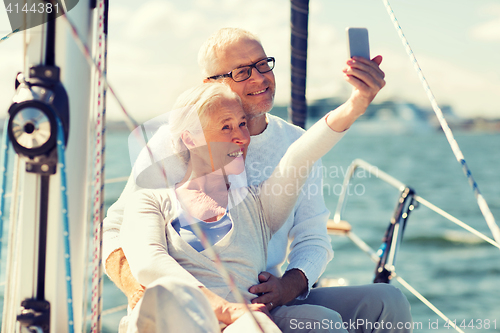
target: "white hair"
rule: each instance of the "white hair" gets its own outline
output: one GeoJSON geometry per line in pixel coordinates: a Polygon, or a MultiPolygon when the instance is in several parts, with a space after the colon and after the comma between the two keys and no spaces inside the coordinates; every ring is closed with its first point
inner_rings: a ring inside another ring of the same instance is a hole
{"type": "Polygon", "coordinates": [[[181,136],[183,132],[188,131],[193,134],[197,134],[203,131],[203,129],[210,125],[209,122],[210,117],[218,108],[223,100],[235,100],[241,105],[240,97],[229,88],[226,84],[215,82],[213,83],[204,83],[190,89],[181,94],[177,99],[174,105],[174,109],[169,118],[169,128],[172,140],[172,146],[175,153],[179,154],[185,163],[189,162],[190,156],[189,151],[182,140],[181,136]]]}
{"type": "Polygon", "coordinates": [[[258,37],[249,31],[239,28],[222,28],[209,37],[200,48],[198,55],[198,63],[204,77],[207,77],[218,74],[218,60],[221,55],[228,46],[229,45],[245,38],[261,43],[258,37]]]}

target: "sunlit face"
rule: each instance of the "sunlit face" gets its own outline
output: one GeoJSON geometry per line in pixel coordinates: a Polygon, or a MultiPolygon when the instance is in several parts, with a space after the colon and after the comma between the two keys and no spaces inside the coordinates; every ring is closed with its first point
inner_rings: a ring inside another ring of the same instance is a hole
{"type": "Polygon", "coordinates": [[[234,99],[221,99],[219,106],[214,106],[215,109],[207,115],[206,124],[203,129],[203,133],[208,149],[208,153],[199,153],[199,155],[211,168],[211,172],[220,172],[226,174],[241,174],[244,170],[244,159],[250,139],[250,135],[247,126],[245,114],[240,103],[234,99]]]}
{"type": "MultiPolygon", "coordinates": [[[[240,96],[244,110],[248,117],[253,117],[270,111],[273,105],[275,90],[275,79],[273,71],[261,74],[253,67],[251,77],[245,81],[235,82],[230,78],[226,79],[232,90],[240,96]]],[[[218,62],[218,73],[212,74],[225,74],[237,68],[251,64],[267,57],[260,43],[254,39],[242,38],[239,41],[229,45],[219,57],[218,62]]]]}

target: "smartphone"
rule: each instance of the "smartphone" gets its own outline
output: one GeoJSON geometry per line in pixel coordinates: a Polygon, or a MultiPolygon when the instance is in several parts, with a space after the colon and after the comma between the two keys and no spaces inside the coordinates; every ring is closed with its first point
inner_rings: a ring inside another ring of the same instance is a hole
{"type": "Polygon", "coordinates": [[[369,42],[368,35],[368,30],[365,28],[358,28],[351,27],[347,28],[346,27],[348,52],[349,58],[351,58],[354,56],[358,56],[363,57],[370,60],[369,42]]]}

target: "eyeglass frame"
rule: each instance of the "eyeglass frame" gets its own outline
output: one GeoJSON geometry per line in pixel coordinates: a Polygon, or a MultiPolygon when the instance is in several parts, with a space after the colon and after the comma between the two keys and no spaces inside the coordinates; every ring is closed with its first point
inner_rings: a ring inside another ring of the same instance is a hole
{"type": "Polygon", "coordinates": [[[236,68],[229,72],[230,73],[216,75],[214,76],[207,77],[207,79],[212,79],[216,80],[222,78],[230,78],[234,80],[236,82],[242,82],[249,79],[251,77],[252,73],[252,68],[254,68],[261,74],[267,73],[273,70],[275,66],[275,58],[273,57],[266,57],[252,64],[247,65],[236,68]],[[248,78],[244,79],[245,80],[236,81],[232,76],[233,71],[245,67],[249,67],[249,74],[248,78]],[[262,61],[267,59],[267,62],[272,61],[273,65],[269,70],[262,72],[255,66],[262,61]]]}

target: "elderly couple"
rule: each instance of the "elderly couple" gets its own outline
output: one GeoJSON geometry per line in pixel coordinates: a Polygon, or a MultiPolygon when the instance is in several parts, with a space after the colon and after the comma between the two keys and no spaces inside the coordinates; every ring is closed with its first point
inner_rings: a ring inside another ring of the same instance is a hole
{"type": "Polygon", "coordinates": [[[379,90],[385,85],[384,74],[379,67],[383,57],[378,56],[371,60],[360,58],[349,59],[343,71],[345,80],[354,87],[348,101],[324,117],[306,132],[267,113],[272,108],[275,91],[274,58],[268,57],[256,36],[242,29],[224,28],[212,35],[200,49],[199,60],[205,78],[204,83],[182,94],[178,99],[168,125],[170,139],[153,149],[167,148],[176,153],[172,168],[181,168],[181,175],[167,180],[173,186],[141,187],[132,175],[121,197],[109,210],[104,223],[104,250],[106,272],[129,298],[129,315],[120,323],[120,332],[221,332],[321,332],[410,332],[398,327],[412,321],[408,302],[402,293],[393,286],[382,284],[346,287],[312,288],[333,255],[326,229],[328,214],[321,193],[314,195],[307,194],[307,183],[321,184],[321,173],[313,172],[310,177],[294,170],[318,168],[319,159],[333,147],[358,117],[362,115],[379,90]],[[218,263],[219,259],[232,278],[233,288],[227,285],[218,263]],[[282,276],[280,268],[286,257],[288,243],[290,247],[286,272],[282,276]],[[248,185],[237,185],[237,174],[248,180],[248,185]],[[275,169],[270,175],[261,172],[265,167],[275,169]],[[286,189],[277,196],[275,188],[286,189]]]}

